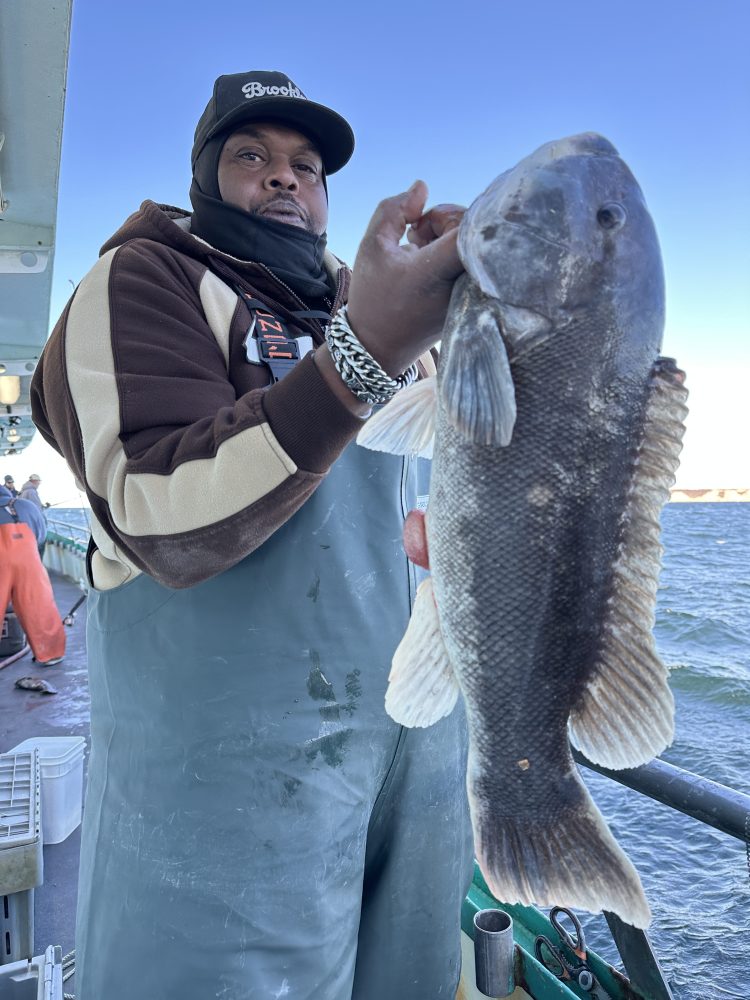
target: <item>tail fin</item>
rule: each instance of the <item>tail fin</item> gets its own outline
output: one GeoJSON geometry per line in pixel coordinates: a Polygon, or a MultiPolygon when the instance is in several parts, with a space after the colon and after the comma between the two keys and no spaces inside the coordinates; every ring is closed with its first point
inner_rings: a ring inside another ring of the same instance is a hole
{"type": "Polygon", "coordinates": [[[637,871],[614,839],[598,809],[576,773],[561,789],[559,802],[545,802],[545,814],[554,818],[547,822],[541,816],[492,810],[496,796],[482,796],[469,780],[469,796],[477,860],[489,887],[497,899],[503,902],[542,906],[559,906],[596,912],[603,910],[615,913],[625,922],[642,929],[649,925],[651,914],[637,871]]]}

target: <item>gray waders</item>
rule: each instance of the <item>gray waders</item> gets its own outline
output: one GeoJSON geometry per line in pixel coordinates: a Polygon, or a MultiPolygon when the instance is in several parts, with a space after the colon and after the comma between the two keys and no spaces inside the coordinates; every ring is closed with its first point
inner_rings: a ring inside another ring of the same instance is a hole
{"type": "Polygon", "coordinates": [[[427,490],[428,463],[368,452],[352,443],[305,506],[260,548],[229,571],[189,589],[172,590],[143,575],[111,592],[90,592],[88,633],[92,742],[83,830],[77,935],[76,993],[80,1000],[350,1000],[453,1000],[460,972],[460,907],[471,877],[471,836],[465,792],[466,723],[460,704],[448,718],[428,730],[403,730],[383,710],[390,659],[407,625],[418,572],[403,554],[401,532],[405,514],[427,490]]]}

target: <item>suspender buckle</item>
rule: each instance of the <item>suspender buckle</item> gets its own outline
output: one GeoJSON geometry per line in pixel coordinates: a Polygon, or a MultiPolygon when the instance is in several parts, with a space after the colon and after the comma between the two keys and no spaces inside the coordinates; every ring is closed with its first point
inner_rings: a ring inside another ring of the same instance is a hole
{"type": "Polygon", "coordinates": [[[264,304],[242,293],[252,318],[243,343],[245,348],[247,361],[253,364],[267,366],[270,370],[274,382],[278,382],[296,365],[298,361],[313,349],[313,341],[311,336],[290,337],[284,323],[277,315],[270,312],[264,304]]]}
{"type": "Polygon", "coordinates": [[[288,339],[280,336],[265,338],[258,341],[259,354],[262,359],[267,362],[278,359],[299,360],[300,356],[298,345],[296,339],[288,339]]]}

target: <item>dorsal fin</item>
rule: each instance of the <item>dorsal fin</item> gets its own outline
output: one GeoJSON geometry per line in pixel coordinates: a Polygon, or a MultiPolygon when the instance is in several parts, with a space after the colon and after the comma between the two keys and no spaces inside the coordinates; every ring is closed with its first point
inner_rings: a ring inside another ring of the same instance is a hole
{"type": "Polygon", "coordinates": [[[570,714],[571,739],[588,758],[601,765],[615,769],[637,767],[661,753],[673,739],[674,700],[668,685],[668,671],[657,655],[652,633],[661,556],[659,514],[673,484],[682,445],[687,394],[683,374],[671,359],[660,358],[655,365],[646,406],[643,434],[623,515],[623,531],[614,570],[613,588],[603,626],[603,638],[599,661],[586,687],[582,701],[570,714]]]}

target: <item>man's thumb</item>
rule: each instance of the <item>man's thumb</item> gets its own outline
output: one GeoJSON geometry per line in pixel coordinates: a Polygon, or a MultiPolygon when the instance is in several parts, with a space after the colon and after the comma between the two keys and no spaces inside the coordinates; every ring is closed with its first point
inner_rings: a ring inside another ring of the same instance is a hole
{"type": "Polygon", "coordinates": [[[404,194],[400,196],[402,216],[404,223],[404,228],[409,224],[416,223],[422,215],[424,210],[428,195],[428,188],[425,182],[418,179],[411,186],[404,194]]]}
{"type": "Polygon", "coordinates": [[[424,181],[417,180],[404,192],[381,201],[377,207],[366,232],[363,242],[377,236],[395,244],[399,243],[408,225],[416,221],[421,217],[428,195],[428,189],[424,181]]]}

